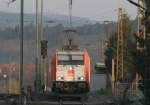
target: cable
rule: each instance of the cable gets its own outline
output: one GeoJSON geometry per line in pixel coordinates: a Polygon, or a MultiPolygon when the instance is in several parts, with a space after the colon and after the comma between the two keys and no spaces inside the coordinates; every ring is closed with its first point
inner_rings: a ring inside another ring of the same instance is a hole
{"type": "Polygon", "coordinates": [[[137,3],[131,0],[126,0],[129,2],[134,5],[143,9],[145,10],[147,9],[137,3]]]}

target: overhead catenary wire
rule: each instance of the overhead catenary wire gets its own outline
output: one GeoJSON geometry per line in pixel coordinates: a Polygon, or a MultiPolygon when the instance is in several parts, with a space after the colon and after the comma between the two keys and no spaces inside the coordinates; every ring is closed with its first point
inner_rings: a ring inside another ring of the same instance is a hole
{"type": "Polygon", "coordinates": [[[137,3],[132,0],[126,0],[132,4],[145,10],[146,8],[141,5],[137,3]]]}
{"type": "Polygon", "coordinates": [[[71,0],[69,0],[69,22],[71,28],[72,26],[72,7],[73,1],[71,0]]]}

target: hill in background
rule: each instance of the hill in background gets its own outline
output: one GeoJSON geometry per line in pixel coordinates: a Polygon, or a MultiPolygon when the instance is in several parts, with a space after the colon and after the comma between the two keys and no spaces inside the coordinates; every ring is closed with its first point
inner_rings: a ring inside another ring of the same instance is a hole
{"type": "MultiPolygon", "coordinates": [[[[19,24],[20,20],[20,14],[16,13],[10,13],[0,12],[0,28],[3,28],[4,29],[8,27],[14,27],[19,24]]],[[[45,15],[43,19],[45,25],[47,25],[52,26],[57,24],[61,24],[65,26],[68,26],[68,16],[64,15],[45,15]]],[[[94,21],[87,19],[73,16],[72,21],[73,19],[73,25],[76,26],[81,26],[85,24],[93,24],[97,22],[95,21],[94,21]]],[[[25,25],[32,24],[30,23],[35,24],[35,20],[36,18],[35,14],[24,14],[24,21],[25,25]]]]}
{"type": "MultiPolygon", "coordinates": [[[[102,60],[101,56],[103,52],[101,45],[101,40],[106,41],[106,33],[112,34],[112,32],[116,32],[116,23],[105,25],[106,24],[101,24],[95,21],[93,21],[86,19],[77,17],[73,17],[73,23],[74,27],[77,31],[77,33],[70,36],[74,39],[74,43],[78,44],[79,45],[81,49],[86,49],[89,51],[91,58],[92,67],[92,71],[95,69],[93,69],[95,63],[102,60]]],[[[0,12],[0,60],[0,64],[9,64],[14,63],[19,64],[20,45],[19,36],[20,38],[18,25],[19,23],[19,14],[11,13],[6,13],[0,12]]],[[[56,49],[61,49],[63,45],[67,43],[67,38],[68,36],[63,31],[68,25],[68,18],[67,16],[59,15],[55,15],[51,16],[45,16],[44,19],[44,39],[48,40],[48,51],[49,63],[51,60],[51,56],[56,49]]],[[[36,36],[35,19],[35,15],[29,14],[25,14],[25,18],[24,23],[25,21],[24,34],[24,63],[28,65],[29,64],[35,64],[36,50],[36,36]]],[[[28,81],[32,81],[34,77],[34,72],[31,73],[30,69],[27,69],[25,78],[27,79],[28,77],[28,81]],[[32,75],[29,79],[29,74],[32,75]]],[[[133,33],[136,32],[136,22],[134,19],[131,23],[133,33]]]]}

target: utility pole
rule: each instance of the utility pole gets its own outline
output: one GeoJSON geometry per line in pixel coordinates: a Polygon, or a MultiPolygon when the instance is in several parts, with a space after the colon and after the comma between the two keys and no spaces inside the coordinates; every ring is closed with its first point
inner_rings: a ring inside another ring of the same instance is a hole
{"type": "Polygon", "coordinates": [[[39,38],[40,40],[39,35],[39,0],[36,0],[36,38],[37,36],[36,43],[36,48],[37,46],[36,51],[36,71],[35,84],[36,91],[37,93],[40,89],[39,90],[40,82],[40,64],[39,53],[40,49],[39,51],[40,46],[39,48],[39,41],[40,43],[39,38]]]}
{"type": "MultiPolygon", "coordinates": [[[[145,14],[145,9],[142,9],[147,7],[146,6],[146,5],[144,1],[145,0],[138,0],[138,5],[139,5],[138,9],[137,20],[137,36],[143,39],[145,39],[145,33],[146,35],[145,30],[145,26],[144,22],[145,14]],[[142,6],[143,8],[139,7],[142,6]]],[[[137,40],[137,50],[142,51],[143,53],[144,49],[145,46],[141,46],[139,42],[137,40]]],[[[139,76],[138,72],[137,74],[136,72],[136,79],[135,80],[136,88],[138,88],[139,76]]]]}
{"type": "Polygon", "coordinates": [[[48,75],[48,71],[47,68],[48,70],[47,66],[48,60],[47,51],[48,45],[47,47],[48,42],[49,41],[45,40],[43,30],[43,0],[41,0],[41,4],[40,19],[40,41],[41,45],[40,43],[41,53],[40,58],[41,64],[41,69],[40,67],[41,73],[40,71],[41,75],[41,81],[42,91],[44,89],[46,92],[48,85],[48,77],[47,79],[48,75]],[[42,46],[42,44],[43,42],[44,46],[42,46]],[[42,54],[43,51],[45,53],[42,54]]]}
{"type": "Polygon", "coordinates": [[[24,26],[24,0],[21,0],[20,4],[21,2],[20,7],[20,95],[21,93],[20,98],[20,105],[23,105],[23,43],[24,29],[23,30],[24,26]]]}
{"type": "Polygon", "coordinates": [[[73,1],[71,0],[69,0],[69,20],[70,28],[72,28],[72,7],[73,1]]]}
{"type": "MultiPolygon", "coordinates": [[[[144,91],[145,101],[145,105],[150,105],[150,83],[149,85],[150,81],[150,0],[139,0],[138,4],[131,0],[126,0],[128,1],[134,5],[140,8],[139,10],[141,10],[144,12],[139,11],[141,12],[143,17],[145,30],[144,29],[145,37],[145,44],[144,48],[145,62],[145,69],[144,67],[145,71],[145,74],[143,80],[144,78],[144,91]]],[[[144,33],[143,36],[144,38],[144,33]]]]}
{"type": "Polygon", "coordinates": [[[43,84],[43,82],[42,84],[44,76],[43,69],[43,65],[42,67],[43,63],[43,60],[41,56],[41,42],[43,39],[43,0],[36,0],[36,37],[37,35],[36,44],[36,77],[35,84],[37,92],[40,91],[41,88],[43,84]]]}
{"type": "Polygon", "coordinates": [[[145,14],[145,29],[146,27],[145,32],[146,32],[145,37],[145,62],[146,60],[145,67],[145,72],[144,87],[145,101],[145,105],[150,105],[150,83],[149,85],[150,81],[150,0],[145,0],[146,7],[145,14]]]}
{"type": "Polygon", "coordinates": [[[39,90],[40,92],[42,88],[43,91],[43,88],[44,86],[46,91],[48,84],[48,68],[47,64],[48,62],[47,49],[47,45],[48,41],[44,39],[43,28],[43,0],[36,0],[36,17],[37,33],[37,58],[36,63],[37,67],[36,65],[37,72],[36,75],[37,73],[36,77],[38,85],[37,83],[38,92],[39,90]]]}
{"type": "Polygon", "coordinates": [[[41,0],[41,5],[40,18],[40,36],[41,38],[39,39],[43,40],[44,36],[43,35],[43,0],[41,0]]]}
{"type": "Polygon", "coordinates": [[[123,17],[122,8],[119,8],[118,11],[118,30],[117,45],[117,69],[116,80],[122,79],[123,81],[124,75],[124,69],[123,62],[124,64],[123,59],[124,61],[123,56],[124,56],[123,51],[124,53],[123,49],[123,45],[124,41],[122,40],[124,40],[123,35],[123,17]]]}
{"type": "Polygon", "coordinates": [[[40,48],[39,53],[40,51],[39,60],[39,73],[40,83],[39,88],[40,86],[40,90],[42,90],[43,80],[43,65],[42,67],[43,63],[41,55],[41,42],[43,38],[43,0],[39,0],[40,1],[39,4],[40,9],[39,7],[40,10],[38,11],[40,11],[39,16],[39,50],[40,48]]]}
{"type": "Polygon", "coordinates": [[[150,105],[150,83],[149,85],[150,81],[150,0],[139,0],[138,4],[131,0],[126,0],[128,1],[134,5],[140,8],[144,13],[142,13],[142,14],[144,18],[143,17],[145,30],[144,32],[145,34],[145,44],[144,48],[145,62],[145,68],[143,69],[145,69],[144,73],[145,73],[143,80],[144,78],[144,91],[145,101],[145,105],[150,105]]]}

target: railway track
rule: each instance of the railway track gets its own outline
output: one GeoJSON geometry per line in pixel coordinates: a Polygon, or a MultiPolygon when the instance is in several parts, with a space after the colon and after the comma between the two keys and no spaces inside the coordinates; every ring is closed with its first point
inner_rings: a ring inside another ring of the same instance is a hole
{"type": "MultiPolygon", "coordinates": [[[[56,99],[51,99],[47,101],[31,101],[26,104],[29,105],[85,105],[83,101],[82,103],[80,100],[74,100],[70,99],[72,100],[66,100],[65,98],[65,100],[61,98],[54,98],[56,99]]],[[[92,103],[91,105],[93,105],[92,103]]]]}
{"type": "MultiPolygon", "coordinates": [[[[86,102],[78,101],[72,101],[66,100],[68,101],[64,100],[58,100],[60,101],[51,100],[53,101],[49,100],[50,101],[29,101],[22,105],[111,105],[113,104],[102,102],[87,102],[85,101],[86,102]]],[[[8,101],[2,100],[4,101],[0,101],[0,105],[19,105],[18,101],[8,101]]]]}
{"type": "MultiPolygon", "coordinates": [[[[46,95],[48,96],[44,95],[46,96],[38,95],[40,96],[36,95],[39,96],[35,99],[31,101],[28,100],[28,102],[26,99],[23,105],[112,105],[111,103],[101,102],[102,101],[94,102],[87,102],[87,100],[85,99],[80,98],[76,96],[70,97],[63,97],[65,96],[56,97],[52,95],[46,95]]],[[[5,96],[1,97],[2,99],[0,101],[0,105],[19,105],[19,97],[13,96],[5,96]]]]}
{"type": "Polygon", "coordinates": [[[27,105],[110,105],[112,104],[108,104],[100,102],[89,102],[91,103],[77,101],[60,101],[62,102],[56,101],[52,102],[46,101],[41,102],[40,100],[39,102],[37,101],[33,102],[28,102],[27,105]]]}

